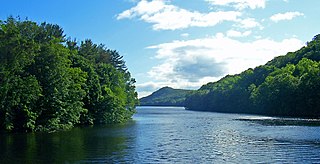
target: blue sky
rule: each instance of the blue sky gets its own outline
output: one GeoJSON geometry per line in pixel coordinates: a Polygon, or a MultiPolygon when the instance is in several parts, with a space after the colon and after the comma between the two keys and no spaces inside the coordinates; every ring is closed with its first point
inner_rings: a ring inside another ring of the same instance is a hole
{"type": "Polygon", "coordinates": [[[28,0],[11,0],[2,2],[0,8],[0,19],[4,20],[9,16],[17,16],[38,22],[46,22],[60,25],[67,35],[78,40],[91,39],[96,43],[105,44],[108,48],[117,50],[123,55],[130,72],[137,82],[137,87],[140,97],[147,95],[161,87],[170,86],[175,88],[196,89],[208,82],[215,81],[228,74],[234,74],[265,63],[276,56],[283,55],[290,51],[294,51],[300,48],[315,35],[320,33],[320,21],[319,0],[184,0],[96,0],[92,1],[84,0],[58,0],[52,1],[28,0]]]}

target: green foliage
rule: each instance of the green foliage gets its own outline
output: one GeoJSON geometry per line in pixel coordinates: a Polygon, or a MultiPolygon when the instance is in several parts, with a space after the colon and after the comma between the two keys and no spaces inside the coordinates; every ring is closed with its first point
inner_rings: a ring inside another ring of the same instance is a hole
{"type": "Polygon", "coordinates": [[[186,95],[190,94],[192,91],[189,90],[175,89],[168,87],[164,87],[162,88],[148,96],[140,99],[140,101],[141,105],[146,106],[184,106],[185,104],[186,95]]]}
{"type": "Polygon", "coordinates": [[[137,95],[134,84],[135,82],[130,76],[124,62],[118,52],[107,49],[102,45],[96,45],[90,40],[83,41],[79,47],[75,41],[67,41],[62,29],[57,25],[43,23],[39,25],[30,21],[21,21],[10,17],[5,21],[0,21],[0,129],[10,131],[53,131],[72,128],[74,125],[81,124],[119,123],[124,122],[131,118],[137,103],[137,95]]]}
{"type": "Polygon", "coordinates": [[[227,76],[216,82],[207,84],[203,86],[196,92],[188,96],[186,103],[186,108],[193,110],[202,110],[220,112],[227,112],[246,113],[272,115],[302,117],[320,117],[320,68],[319,64],[320,58],[320,38],[318,34],[314,39],[310,42],[306,46],[295,52],[290,52],[284,56],[276,57],[265,65],[253,69],[249,69],[237,75],[231,76],[227,76]]]}
{"type": "Polygon", "coordinates": [[[259,111],[257,113],[276,115],[286,115],[290,113],[294,106],[293,96],[298,84],[298,78],[294,77],[292,74],[295,69],[295,65],[290,64],[285,67],[279,70],[274,71],[270,75],[266,77],[264,82],[257,88],[252,92],[251,98],[254,102],[256,106],[259,111]]]}

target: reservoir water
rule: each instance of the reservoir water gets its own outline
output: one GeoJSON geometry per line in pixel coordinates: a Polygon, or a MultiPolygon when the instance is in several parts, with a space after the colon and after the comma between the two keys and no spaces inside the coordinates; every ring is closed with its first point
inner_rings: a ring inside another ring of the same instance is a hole
{"type": "Polygon", "coordinates": [[[0,163],[113,163],[320,163],[320,126],[316,126],[315,120],[289,119],[258,116],[235,114],[229,114],[188,111],[178,107],[138,107],[137,112],[130,123],[122,125],[75,128],[69,131],[50,133],[8,134],[0,134],[0,163]]]}

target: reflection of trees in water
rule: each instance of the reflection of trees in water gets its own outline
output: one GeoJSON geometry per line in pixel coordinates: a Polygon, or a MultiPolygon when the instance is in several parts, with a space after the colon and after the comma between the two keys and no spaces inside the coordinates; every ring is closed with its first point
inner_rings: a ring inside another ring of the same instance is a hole
{"type": "Polygon", "coordinates": [[[122,126],[101,127],[79,128],[75,128],[70,131],[59,132],[55,133],[17,134],[1,134],[0,147],[0,163],[66,163],[70,162],[70,163],[89,160],[92,161],[102,161],[119,160],[127,153],[124,151],[127,147],[126,142],[129,135],[123,132],[126,126],[122,126]]]}

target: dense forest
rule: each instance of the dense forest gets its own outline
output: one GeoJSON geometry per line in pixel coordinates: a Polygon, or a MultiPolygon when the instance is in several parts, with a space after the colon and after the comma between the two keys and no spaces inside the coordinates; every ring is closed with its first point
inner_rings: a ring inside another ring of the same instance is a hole
{"type": "Polygon", "coordinates": [[[168,87],[163,87],[150,95],[146,97],[141,98],[140,101],[140,105],[143,106],[185,106],[185,101],[186,95],[190,94],[192,92],[191,90],[175,89],[168,87]]]}
{"type": "Polygon", "coordinates": [[[135,81],[131,76],[122,57],[117,51],[108,49],[102,44],[97,45],[90,40],[79,42],[66,37],[62,28],[57,25],[45,23],[38,24],[28,20],[22,20],[9,17],[8,19],[0,22],[0,129],[4,131],[22,131],[26,132],[37,131],[52,131],[69,129],[76,125],[83,125],[117,123],[121,123],[129,120],[135,111],[135,107],[138,103],[137,94],[135,88],[135,81]]]}
{"type": "Polygon", "coordinates": [[[200,110],[220,112],[246,113],[279,116],[319,118],[320,116],[320,35],[316,35],[306,46],[295,52],[290,52],[284,56],[280,56],[275,58],[266,64],[253,69],[249,69],[237,75],[229,75],[216,82],[205,84],[197,91],[187,97],[186,102],[186,108],[192,110],[200,110]]]}

